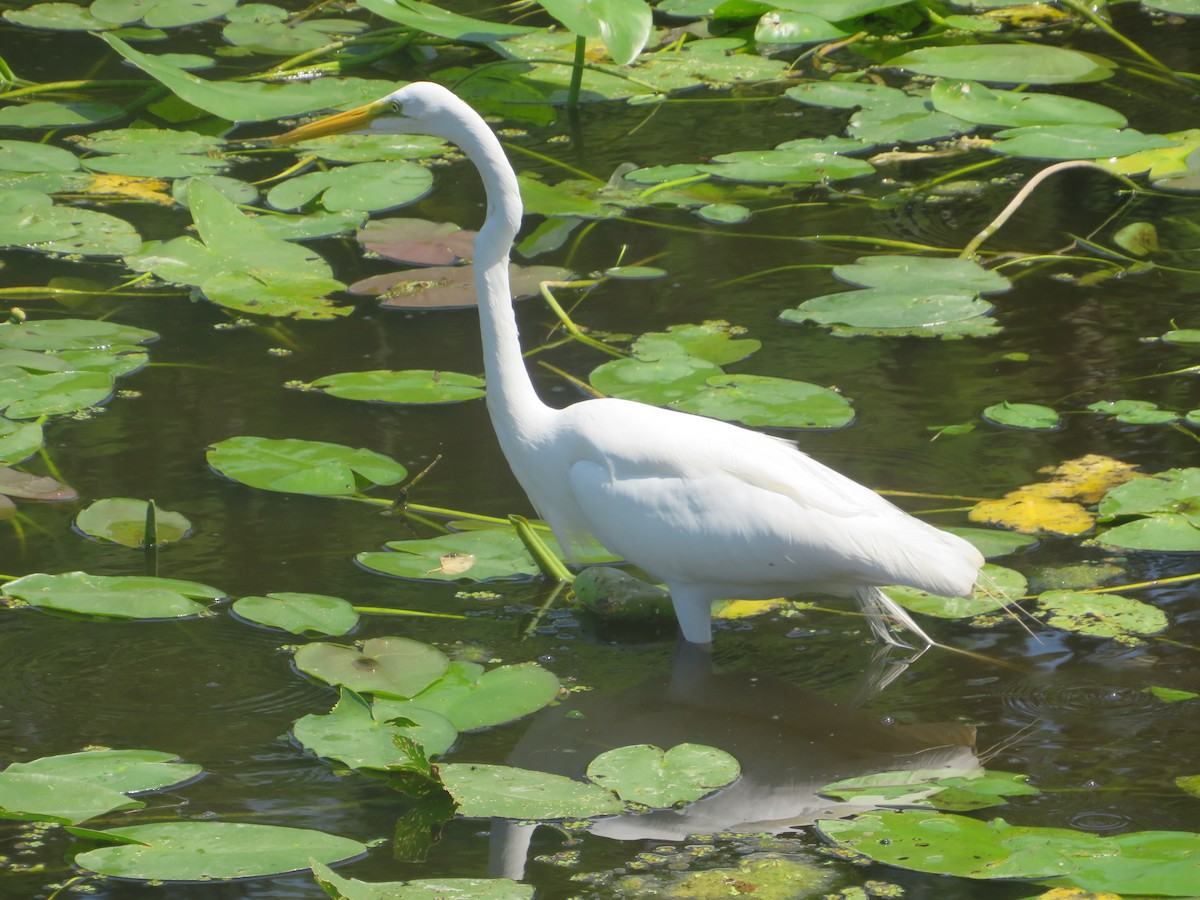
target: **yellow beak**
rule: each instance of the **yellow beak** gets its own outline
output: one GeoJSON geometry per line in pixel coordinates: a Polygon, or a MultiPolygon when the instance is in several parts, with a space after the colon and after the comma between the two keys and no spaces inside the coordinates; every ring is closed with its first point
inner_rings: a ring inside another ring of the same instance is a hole
{"type": "Polygon", "coordinates": [[[376,101],[351,110],[328,116],[298,127],[282,134],[266,139],[268,143],[277,146],[289,145],[323,136],[366,129],[374,119],[388,112],[390,108],[382,101],[376,101]]]}

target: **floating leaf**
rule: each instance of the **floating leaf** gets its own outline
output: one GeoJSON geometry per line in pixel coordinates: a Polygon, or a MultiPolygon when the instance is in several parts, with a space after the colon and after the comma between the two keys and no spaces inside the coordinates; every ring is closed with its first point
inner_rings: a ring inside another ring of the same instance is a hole
{"type": "Polygon", "coordinates": [[[1126,126],[1127,120],[1122,114],[1103,105],[1056,94],[1046,93],[994,90],[976,82],[966,81],[940,80],[931,87],[931,100],[938,110],[968,121],[986,125],[1016,127],[1065,124],[1119,128],[1126,126]]]}
{"type": "Polygon", "coordinates": [[[980,501],[970,510],[969,517],[972,522],[994,525],[1029,534],[1050,533],[1064,535],[1078,535],[1089,531],[1095,524],[1095,518],[1080,504],[1051,497],[1039,490],[1040,485],[1033,485],[1010,492],[1000,499],[980,501]]]}
{"type": "Polygon", "coordinates": [[[1008,129],[996,133],[996,143],[991,147],[995,152],[1018,157],[1053,160],[1088,159],[1103,157],[1119,157],[1147,150],[1168,147],[1174,143],[1162,135],[1148,135],[1131,128],[1120,129],[1089,125],[1049,125],[1008,129]]]}
{"type": "Polygon", "coordinates": [[[11,768],[0,773],[0,818],[49,821],[73,824],[118,810],[140,808],[146,804],[125,796],[122,792],[100,784],[53,774],[11,772],[11,768]]]}
{"type": "Polygon", "coordinates": [[[920,74],[991,83],[1044,84],[1082,83],[1106,79],[1112,75],[1115,64],[1099,56],[1061,48],[1027,43],[924,47],[890,59],[887,64],[920,74]]]}
{"type": "Polygon", "coordinates": [[[216,155],[223,143],[217,138],[192,132],[145,128],[131,128],[93,133],[80,139],[80,146],[88,152],[102,155],[86,157],[83,165],[94,171],[131,176],[149,176],[168,178],[213,174],[225,169],[229,163],[216,155]]]}
{"type": "Polygon", "coordinates": [[[268,191],[266,198],[271,207],[286,210],[295,210],[318,200],[326,210],[337,212],[348,210],[380,211],[412,203],[424,196],[431,189],[433,178],[429,170],[415,163],[391,161],[375,163],[362,163],[303,174],[277,184],[268,191]]]}
{"type": "Polygon", "coordinates": [[[958,811],[985,808],[1006,802],[1005,797],[1038,794],[1039,790],[1027,784],[1027,775],[998,771],[987,771],[980,768],[956,771],[941,769],[907,769],[845,779],[821,788],[819,793],[845,801],[853,800],[860,803],[887,806],[916,806],[958,811]]]}
{"type": "Polygon", "coordinates": [[[1035,539],[1029,536],[991,529],[948,526],[941,529],[970,541],[987,559],[1004,556],[1035,544],[1035,539]]]}
{"type": "Polygon", "coordinates": [[[1025,594],[1027,583],[1025,577],[1015,570],[991,564],[985,564],[981,570],[973,596],[967,598],[941,596],[906,586],[892,586],[884,589],[887,595],[906,608],[912,611],[941,618],[957,619],[989,614],[1002,610],[1025,594]]]}
{"type": "MultiPolygon", "coordinates": [[[[125,498],[108,498],[93,502],[79,513],[75,522],[77,528],[84,534],[90,537],[109,541],[133,548],[143,548],[145,540],[148,503],[144,500],[125,498]]],[[[191,523],[183,514],[155,507],[156,544],[172,543],[189,536],[194,528],[191,523]]]]}
{"type": "Polygon", "coordinates": [[[51,775],[102,786],[121,793],[132,793],[159,790],[193,779],[203,771],[199,765],[181,762],[175,754],[158,751],[133,749],[129,750],[92,750],[44,757],[27,762],[12,763],[3,774],[51,775]]]}
{"type": "Polygon", "coordinates": [[[833,41],[848,37],[849,33],[839,28],[820,16],[807,12],[796,12],[785,10],[773,10],[766,13],[759,19],[754,32],[754,39],[757,44],[782,45],[789,47],[833,41]]]}
{"type": "Polygon", "coordinates": [[[89,126],[114,119],[125,114],[121,107],[105,102],[85,100],[59,102],[40,100],[7,106],[0,110],[0,127],[47,128],[76,128],[89,126]]]}
{"type": "Polygon", "coordinates": [[[37,476],[5,467],[0,469],[0,495],[46,502],[71,501],[78,499],[78,494],[74,489],[48,476],[37,476]]]}
{"type": "Polygon", "coordinates": [[[333,897],[342,900],[432,900],[436,897],[448,900],[532,900],[535,887],[505,878],[442,878],[380,883],[343,878],[331,869],[314,861],[312,868],[317,882],[333,897]]]}
{"type": "Polygon", "coordinates": [[[59,574],[31,574],[2,585],[4,595],[21,599],[33,606],[78,614],[116,618],[145,619],[175,618],[196,615],[204,612],[207,608],[196,600],[215,600],[226,595],[220,590],[201,583],[148,576],[101,576],[78,571],[59,574]]]}
{"type": "Polygon", "coordinates": [[[449,266],[473,256],[476,232],[461,229],[453,223],[438,223],[422,219],[393,218],[382,221],[370,221],[358,234],[358,239],[364,248],[387,258],[410,265],[449,266]]]}
{"type": "Polygon", "coordinates": [[[408,473],[404,467],[387,457],[369,450],[330,443],[289,439],[276,440],[250,436],[238,436],[216,443],[207,452],[208,463],[218,472],[235,481],[265,490],[325,496],[348,496],[372,486],[396,484],[404,480],[408,473]]]}
{"type": "Polygon", "coordinates": [[[30,28],[50,30],[79,31],[98,31],[111,26],[95,18],[89,10],[75,3],[59,2],[34,4],[23,10],[6,10],[3,15],[5,20],[17,25],[30,28]]]}
{"type": "Polygon", "coordinates": [[[361,6],[386,19],[425,33],[455,41],[489,43],[523,35],[535,30],[531,27],[494,23],[462,15],[435,5],[417,0],[363,0],[361,6]]]}
{"type": "Polygon", "coordinates": [[[385,769],[404,769],[418,761],[403,747],[405,740],[414,741],[428,757],[445,753],[457,738],[457,732],[452,724],[439,714],[425,709],[406,709],[401,715],[406,720],[402,725],[391,722],[398,717],[387,707],[371,707],[355,694],[343,689],[338,703],[328,715],[305,715],[293,725],[293,735],[304,748],[320,757],[339,761],[352,768],[385,769]]]}
{"type": "Polygon", "coordinates": [[[358,693],[370,693],[405,698],[413,697],[443,675],[450,663],[443,653],[428,645],[402,637],[380,637],[365,641],[357,648],[328,643],[312,643],[301,646],[295,653],[295,665],[303,672],[332,685],[344,686],[358,693]]]}
{"type": "MultiPolygon", "coordinates": [[[[432,267],[371,277],[352,284],[348,289],[351,293],[384,296],[381,305],[388,308],[449,309],[476,306],[474,271],[472,266],[432,267]]],[[[516,300],[536,294],[541,283],[567,280],[572,276],[568,270],[549,266],[522,267],[513,263],[510,267],[511,295],[516,300]]]]}
{"type": "Polygon", "coordinates": [[[652,807],[669,807],[681,802],[691,802],[731,783],[739,777],[741,769],[736,759],[721,749],[683,742],[666,751],[648,744],[621,747],[604,752],[591,761],[586,771],[589,779],[616,792],[623,800],[652,807]]]}
{"type": "Polygon", "coordinates": [[[610,361],[592,370],[588,378],[593,387],[608,395],[659,405],[666,405],[693,396],[705,387],[709,378],[724,376],[720,367],[708,361],[687,355],[672,355],[652,360],[629,358],[610,361]]]}
{"type": "Polygon", "coordinates": [[[232,609],[238,615],[255,623],[283,629],[294,634],[316,633],[334,636],[343,634],[355,627],[360,615],[349,602],[341,598],[319,594],[291,592],[274,592],[263,596],[248,596],[240,598],[233,604],[232,609]]]}
{"type": "Polygon", "coordinates": [[[861,177],[875,172],[874,166],[864,160],[815,149],[807,150],[796,148],[725,153],[714,157],[714,164],[696,166],[698,170],[726,180],[750,183],[775,184],[805,184],[861,177]]]}
{"type": "Polygon", "coordinates": [[[1144,689],[1146,692],[1151,694],[1164,703],[1173,703],[1200,698],[1200,694],[1194,692],[1175,689],[1158,686],[1150,686],[1144,689]]]}
{"type": "Polygon", "coordinates": [[[368,569],[402,578],[445,581],[478,581],[532,577],[540,571],[518,536],[510,529],[488,530],[452,534],[432,539],[388,542],[388,552],[367,551],[358,554],[355,559],[368,569]]]}
{"type": "Polygon", "coordinates": [[[652,16],[650,6],[643,0],[539,0],[540,5],[555,18],[577,35],[600,38],[617,66],[625,66],[633,62],[645,46],[651,32],[652,16]]]}
{"type": "Polygon", "coordinates": [[[231,44],[259,53],[287,56],[293,56],[321,48],[335,40],[335,36],[356,34],[368,28],[366,23],[350,19],[332,19],[295,17],[287,10],[269,3],[247,3],[227,11],[226,17],[229,23],[222,30],[223,37],[231,44]]]}
{"type": "Polygon", "coordinates": [[[303,387],[345,399],[395,404],[440,404],[461,402],[482,397],[484,393],[484,382],[481,378],[460,373],[429,370],[410,370],[404,371],[374,370],[332,374],[318,379],[303,387]]]}
{"type": "Polygon", "coordinates": [[[833,390],[804,382],[767,376],[745,375],[723,375],[706,378],[705,388],[672,404],[674,409],[731,421],[737,421],[753,426],[816,429],[841,428],[853,421],[855,415],[849,400],[833,390]]]}
{"type": "Polygon", "coordinates": [[[185,4],[174,0],[93,0],[89,10],[96,18],[108,23],[125,25],[141,21],[150,28],[171,28],[194,24],[220,17],[234,9],[237,0],[189,0],[185,4]]]}
{"type": "Polygon", "coordinates": [[[503,766],[463,763],[439,765],[439,774],[447,791],[454,797],[460,814],[471,818],[548,819],[578,818],[619,813],[625,805],[610,792],[600,787],[556,775],[503,766]]]}
{"type": "Polygon", "coordinates": [[[986,421],[1012,428],[1039,430],[1053,430],[1061,425],[1061,415],[1050,407],[1034,404],[1004,401],[985,408],[981,415],[986,421]]]}
{"type": "Polygon", "coordinates": [[[38,451],[43,445],[43,432],[41,424],[36,422],[26,423],[18,423],[0,417],[0,467],[6,467],[23,461],[38,451]]]}
{"type": "Polygon", "coordinates": [[[1165,629],[1168,624],[1167,616],[1160,610],[1146,603],[1114,594],[1102,594],[1073,591],[1047,591],[1038,596],[1039,615],[1051,626],[1066,630],[1098,637],[1122,637],[1132,635],[1154,634],[1165,629]]]}
{"type": "Polygon", "coordinates": [[[688,356],[720,366],[745,359],[761,348],[761,342],[755,339],[739,337],[745,330],[731,325],[725,320],[711,320],[698,325],[686,324],[668,326],[667,332],[647,332],[637,338],[632,345],[633,355],[641,360],[651,361],[678,356],[688,356]]]}
{"type": "Polygon", "coordinates": [[[1169,552],[1200,552],[1200,528],[1193,524],[1194,516],[1164,514],[1143,518],[1105,530],[1096,538],[1101,544],[1124,549],[1169,552]]]}
{"type": "Polygon", "coordinates": [[[308,829],[245,823],[186,821],[129,826],[101,832],[138,842],[94,849],[74,856],[75,863],[85,869],[112,877],[152,881],[205,881],[268,876],[307,869],[311,860],[328,863],[349,859],[366,853],[367,847],[360,842],[308,829]]]}
{"type": "MultiPolygon", "coordinates": [[[[1150,476],[1129,480],[1110,489],[1100,502],[1098,512],[1102,519],[1107,520],[1128,516],[1180,513],[1187,516],[1194,509],[1200,508],[1200,468],[1169,469],[1150,476]]],[[[1200,511],[1194,524],[1200,525],[1200,511]]]]}
{"type": "Polygon", "coordinates": [[[0,324],[0,346],[29,350],[46,351],[97,349],[108,348],[115,344],[135,345],[157,340],[158,334],[150,330],[108,321],[97,321],[67,318],[0,324]]]}
{"type": "MultiPolygon", "coordinates": [[[[410,704],[439,712],[460,731],[469,731],[493,726],[517,719],[543,708],[559,695],[559,682],[556,676],[535,663],[503,666],[487,671],[477,664],[466,662],[453,662],[441,678],[413,698],[410,704]]],[[[388,708],[404,717],[407,705],[399,704],[388,708]]]]}
{"type": "Polygon", "coordinates": [[[751,212],[748,208],[739,204],[729,203],[707,204],[696,210],[696,215],[706,221],[721,224],[738,224],[750,218],[751,212]]]}

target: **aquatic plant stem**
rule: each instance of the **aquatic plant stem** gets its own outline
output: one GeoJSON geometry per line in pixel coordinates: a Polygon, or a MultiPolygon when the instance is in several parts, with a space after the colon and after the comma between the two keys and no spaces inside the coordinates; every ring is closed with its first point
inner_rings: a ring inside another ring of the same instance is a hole
{"type": "Polygon", "coordinates": [[[464,620],[469,617],[463,615],[412,610],[362,606],[353,606],[354,610],[360,614],[390,616],[426,617],[464,620]]]}
{"type": "Polygon", "coordinates": [[[600,283],[596,280],[567,282],[542,282],[539,286],[539,290],[546,303],[559,319],[563,326],[574,339],[586,345],[616,358],[624,358],[628,355],[605,343],[587,335],[576,325],[551,292],[550,287],[567,288],[589,287],[600,283]]]}
{"type": "Polygon", "coordinates": [[[544,368],[572,384],[580,390],[597,398],[602,398],[607,396],[593,387],[589,384],[574,376],[562,369],[544,361],[539,361],[538,365],[544,368]]]}
{"type": "Polygon", "coordinates": [[[586,55],[586,37],[582,35],[576,35],[571,77],[566,104],[567,111],[575,112],[578,107],[586,55]]]}
{"type": "Polygon", "coordinates": [[[1108,587],[1080,589],[1079,593],[1096,594],[1138,590],[1163,586],[1163,585],[1183,583],[1200,580],[1200,573],[1189,574],[1126,584],[1108,587]]]}
{"type": "Polygon", "coordinates": [[[550,549],[533,528],[531,523],[524,517],[512,513],[508,518],[522,542],[539,567],[546,576],[565,584],[572,584],[575,578],[562,562],[550,549]]]}
{"type": "Polygon", "coordinates": [[[1192,73],[1181,72],[1173,69],[1159,60],[1132,40],[1121,33],[1102,17],[1097,14],[1084,3],[1079,0],[1062,0],[1062,5],[1072,10],[1112,38],[1122,44],[1128,49],[1150,65],[1177,78],[1183,78],[1195,80],[1200,77],[1192,73]]]}
{"type": "Polygon", "coordinates": [[[973,257],[980,246],[1002,227],[1041,183],[1051,176],[1068,169],[1085,168],[1094,169],[1116,178],[1133,190],[1141,190],[1137,184],[1123,175],[1111,171],[1096,163],[1082,160],[1070,160],[1053,164],[1032,176],[1004,209],[982,230],[970,241],[958,255],[961,260],[973,257]]]}

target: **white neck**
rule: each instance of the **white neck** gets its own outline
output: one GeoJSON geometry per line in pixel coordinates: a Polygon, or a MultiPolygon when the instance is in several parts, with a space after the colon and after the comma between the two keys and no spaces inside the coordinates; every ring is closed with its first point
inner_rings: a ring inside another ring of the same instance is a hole
{"type": "Polygon", "coordinates": [[[523,212],[517,178],[497,137],[479,115],[464,102],[456,120],[442,135],[459,146],[479,171],[487,196],[487,215],[475,242],[474,268],[487,387],[488,409],[503,444],[506,437],[527,430],[549,410],[536,394],[523,360],[509,282],[509,250],[521,224],[523,212]]]}

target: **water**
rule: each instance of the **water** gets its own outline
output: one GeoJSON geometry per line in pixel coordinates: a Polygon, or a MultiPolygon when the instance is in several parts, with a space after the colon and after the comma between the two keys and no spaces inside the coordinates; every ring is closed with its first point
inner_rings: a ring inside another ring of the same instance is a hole
{"type": "MultiPolygon", "coordinates": [[[[865,689],[873,648],[859,619],[818,612],[764,618],[718,631],[711,674],[680,658],[670,638],[605,640],[568,615],[521,640],[522,626],[548,590],[540,583],[493,586],[501,601],[456,596],[463,586],[390,581],[354,566],[353,555],[392,540],[429,535],[420,525],[361,504],[256,491],[224,480],[205,465],[204,447],[239,433],[338,442],[385,452],[415,472],[443,455],[412,499],[420,503],[498,515],[532,512],[497,449],[483,404],[394,409],[284,390],[283,382],[376,367],[480,370],[478,322],[473,311],[421,314],[381,311],[365,300],[347,320],[225,330],[222,310],[178,296],[86,302],[78,312],[157,330],[150,367],[120,383],[137,397],[113,400],[90,421],[57,421],[48,429],[48,455],[81,504],[21,504],[20,527],[0,530],[4,572],[143,573],[142,554],[85,540],[70,527],[80,505],[102,497],[149,497],[195,521],[197,535],[160,552],[157,573],[217,585],[234,597],[277,591],[320,592],[368,605],[465,614],[466,621],[364,618],[353,640],[397,633],[488,661],[537,661],[587,692],[528,720],[462,738],[448,760],[533,765],[572,750],[583,761],[608,744],[702,740],[734,751],[774,797],[785,783],[826,783],[895,750],[895,729],[933,723],[977,726],[977,751],[989,767],[1024,773],[1043,793],[988,812],[1013,821],[1098,832],[1200,828],[1195,802],[1172,785],[1200,750],[1194,714],[1150,698],[1147,684],[1193,690],[1200,617],[1193,586],[1169,586],[1137,594],[1168,612],[1171,639],[1132,647],[1010,622],[992,630],[922,619],[936,639],[1017,666],[1013,669],[933,649],[877,694],[865,689]],[[586,730],[563,714],[585,710],[586,730]]],[[[1108,454],[1154,471],[1197,462],[1195,435],[1074,416],[1051,434],[991,429],[931,441],[927,426],[977,421],[980,408],[1006,398],[1078,408],[1092,399],[1135,396],[1185,410],[1197,405],[1193,379],[1178,377],[1109,385],[1194,364],[1194,349],[1140,342],[1178,324],[1194,326],[1191,281],[1161,272],[1092,288],[1029,276],[996,302],[1004,333],[984,340],[845,339],[776,322],[779,310],[840,286],[824,270],[800,269],[721,287],[725,281],[776,266],[850,261],[872,249],[661,231],[619,219],[599,224],[569,263],[580,274],[607,267],[627,245],[626,263],[649,259],[671,272],[665,281],[610,283],[573,313],[589,328],[634,333],[717,317],[745,326],[764,348],[732,369],[835,385],[855,401],[858,421],[846,430],[794,435],[812,455],[873,487],[987,498],[1038,479],[1038,469],[1090,452],[1108,454]]],[[[246,821],[314,828],[366,841],[389,838],[411,802],[364,776],[344,774],[302,752],[286,735],[297,717],[329,711],[335,695],[292,670],[285,647],[301,641],[237,621],[222,607],[214,617],[182,622],[106,623],[76,621],[27,610],[0,611],[0,764],[101,745],[168,750],[205,767],[203,779],[146,799],[156,817],[246,821]]],[[[698,98],[665,106],[641,129],[647,111],[611,105],[585,110],[572,145],[553,141],[567,126],[532,131],[518,143],[604,177],[621,162],[663,163],[836,130],[839,116],[782,102],[735,104],[698,98]]],[[[527,864],[495,861],[506,834],[485,821],[448,822],[424,863],[396,862],[384,846],[343,872],[376,881],[522,870],[544,899],[607,891],[571,881],[572,874],[623,869],[666,838],[569,837],[544,827],[532,835],[527,864]],[[534,860],[566,850],[581,852],[573,869],[534,860]]],[[[855,207],[801,208],[758,217],[744,230],[773,235],[855,233],[960,247],[1012,195],[1012,185],[993,185],[966,203],[913,202],[868,219],[855,207]]],[[[1051,182],[989,246],[1051,251],[1118,208],[1111,180],[1088,172],[1051,182]]],[[[42,897],[69,874],[73,841],[54,833],[44,845],[21,849],[22,826],[0,824],[0,897],[42,897]]],[[[904,884],[912,897],[1018,898],[1031,888],[932,878],[880,866],[842,867],[839,885],[874,877],[904,884]]],[[[482,195],[462,163],[439,171],[432,195],[402,213],[476,226],[482,195]]],[[[170,887],[172,898],[315,898],[323,894],[304,874],[242,883],[170,887]]],[[[5,252],[4,284],[40,284],[62,273],[115,280],[116,267],[5,252]]],[[[1007,563],[1024,571],[1107,556],[1076,541],[1050,539],[1007,563]]],[[[1189,573],[1194,557],[1134,553],[1125,562],[1129,582],[1189,573]]],[[[318,243],[345,282],[389,267],[361,259],[349,240],[318,243]]],[[[187,217],[125,205],[117,208],[151,238],[177,234],[187,217]]],[[[566,346],[538,357],[582,378],[601,359],[586,347],[566,346]]],[[[538,300],[518,307],[527,346],[547,337],[555,321],[538,300]]],[[[543,398],[559,406],[578,399],[574,389],[545,369],[530,367],[543,398]]],[[[1186,68],[1194,29],[1157,29],[1170,41],[1159,54],[1186,68]]],[[[726,838],[698,866],[737,861],[754,843],[726,838]]],[[[1195,214],[1188,201],[1162,200],[1142,206],[1139,218],[1195,214]]],[[[110,900],[146,897],[151,887],[113,881],[92,894],[110,900]]],[[[676,211],[642,210],[634,219],[695,227],[696,221],[676,211]]],[[[1166,101],[1155,100],[1133,126],[1167,129],[1166,101]]],[[[821,841],[801,830],[785,846],[815,854],[821,841]]],[[[554,168],[516,156],[518,168],[558,180],[554,168]]],[[[31,314],[59,314],[49,300],[25,303],[31,314]]],[[[8,60],[36,79],[35,58],[8,60]]],[[[1103,100],[1106,87],[1089,85],[1080,95],[1103,100]]]]}

